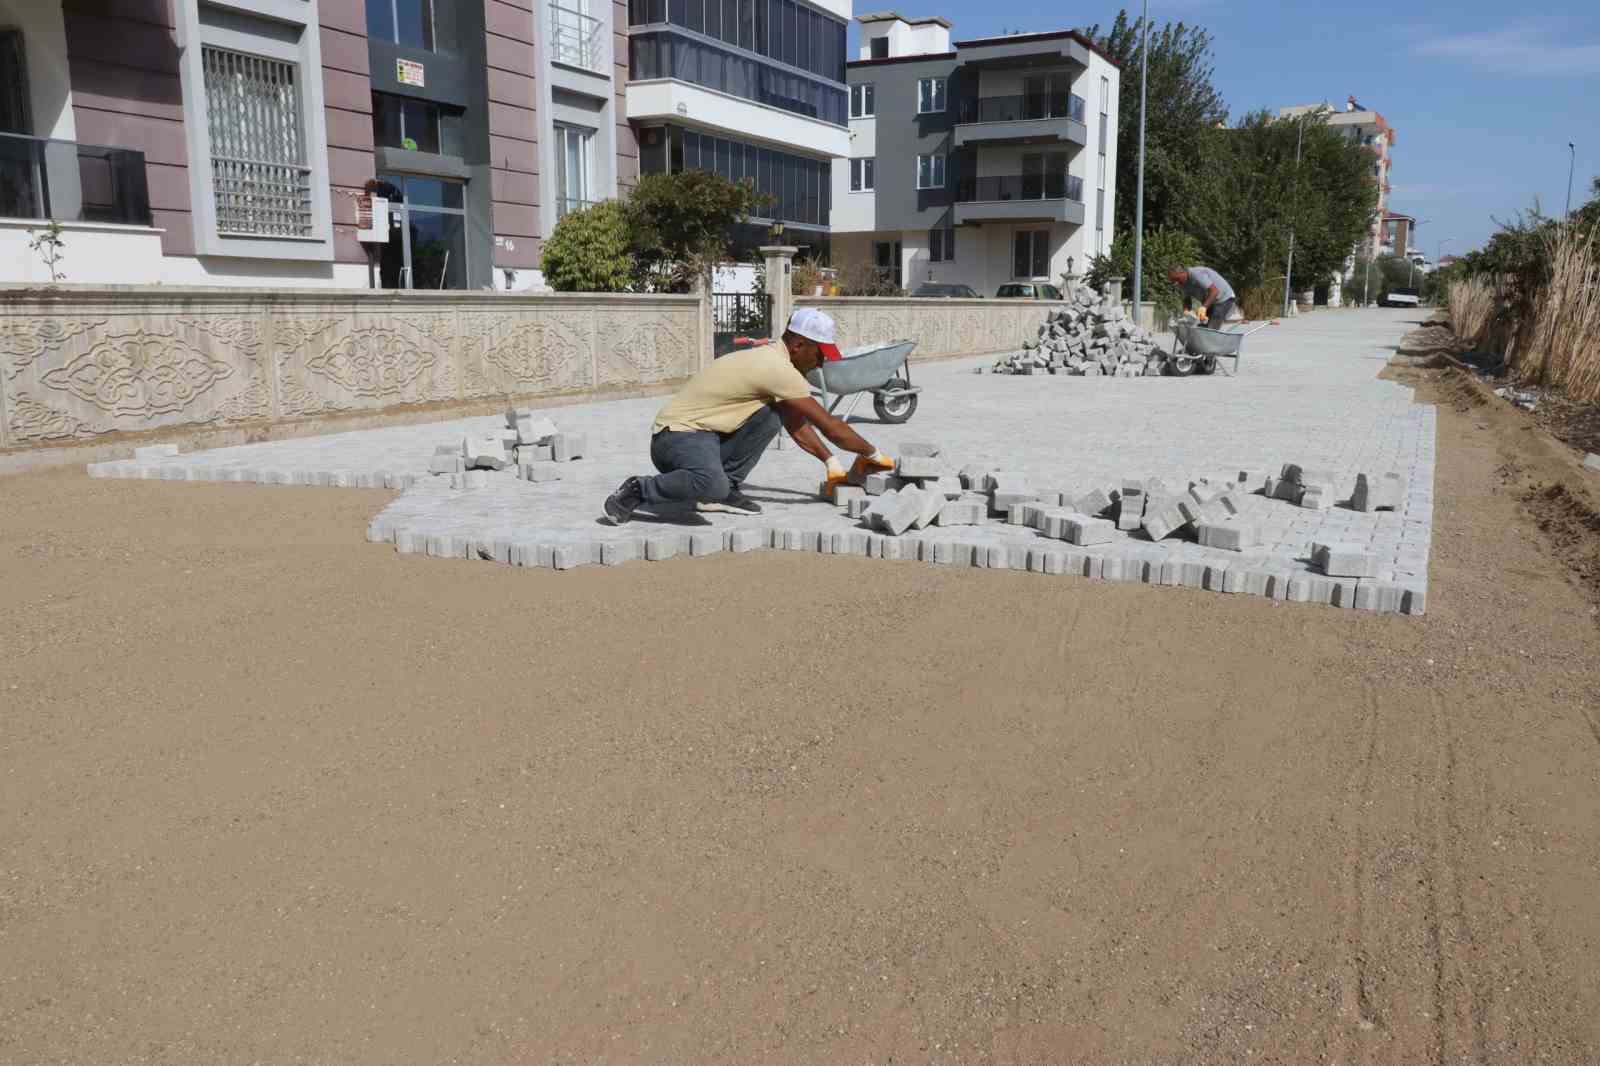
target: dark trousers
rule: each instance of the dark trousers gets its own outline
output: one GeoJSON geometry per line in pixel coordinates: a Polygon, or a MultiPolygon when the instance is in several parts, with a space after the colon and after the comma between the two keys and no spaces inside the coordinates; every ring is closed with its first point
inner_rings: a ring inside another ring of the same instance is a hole
{"type": "Polygon", "coordinates": [[[1222,326],[1233,312],[1236,301],[1234,297],[1218,300],[1207,309],[1208,320],[1206,325],[1222,326]]]}
{"type": "Polygon", "coordinates": [[[781,428],[783,422],[774,407],[765,406],[732,433],[723,434],[707,431],[659,431],[652,437],[650,458],[661,474],[639,479],[645,506],[686,506],[701,502],[721,501],[739,488],[781,428]]]}

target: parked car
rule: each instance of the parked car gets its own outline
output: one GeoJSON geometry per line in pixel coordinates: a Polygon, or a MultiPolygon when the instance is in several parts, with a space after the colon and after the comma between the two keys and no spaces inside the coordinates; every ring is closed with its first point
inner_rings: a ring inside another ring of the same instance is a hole
{"type": "Polygon", "coordinates": [[[1420,303],[1419,291],[1414,288],[1401,287],[1390,290],[1379,304],[1384,307],[1400,307],[1417,308],[1420,303]]]}
{"type": "Polygon", "coordinates": [[[1009,283],[999,287],[995,298],[1050,300],[1058,301],[1064,299],[1062,292],[1058,287],[1045,283],[1009,283]]]}
{"type": "Polygon", "coordinates": [[[915,297],[953,298],[977,299],[982,297],[971,286],[963,284],[925,283],[911,294],[915,297]]]}

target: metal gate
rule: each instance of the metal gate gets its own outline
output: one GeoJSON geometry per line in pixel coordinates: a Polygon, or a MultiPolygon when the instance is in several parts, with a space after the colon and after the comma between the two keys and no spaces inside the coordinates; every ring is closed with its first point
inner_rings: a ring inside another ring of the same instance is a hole
{"type": "Polygon", "coordinates": [[[712,293],[713,343],[713,357],[719,357],[753,342],[763,342],[771,337],[771,295],[763,293],[712,293]]]}

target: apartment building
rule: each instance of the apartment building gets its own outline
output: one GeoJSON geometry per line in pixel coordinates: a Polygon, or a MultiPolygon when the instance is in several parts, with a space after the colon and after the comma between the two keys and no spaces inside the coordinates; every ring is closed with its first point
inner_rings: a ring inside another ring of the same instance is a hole
{"type": "Polygon", "coordinates": [[[735,181],[750,180],[769,203],[734,236],[740,254],[774,239],[772,226],[783,224],[783,240],[819,257],[827,254],[833,205],[831,179],[834,161],[849,153],[848,96],[845,83],[846,37],[851,8],[848,0],[631,0],[626,114],[637,141],[641,173],[711,170],[735,181]]]}
{"type": "Polygon", "coordinates": [[[938,17],[908,18],[892,11],[862,15],[858,56],[847,65],[850,107],[848,155],[833,170],[833,263],[872,262],[908,290],[927,282],[966,284],[988,297],[1013,280],[1060,282],[1062,275],[1086,271],[1090,258],[1112,246],[1120,71],[1076,31],[1029,33],[951,42],[949,21],[938,17]]]}
{"type": "Polygon", "coordinates": [[[26,242],[47,218],[62,223],[66,281],[131,283],[377,286],[438,289],[523,288],[538,282],[540,242],[564,211],[615,195],[637,176],[637,149],[625,114],[626,5],[597,0],[0,0],[0,263],[0,281],[49,280],[26,242]],[[388,203],[388,219],[362,215],[371,191],[388,203]]]}
{"type": "MultiPolygon", "coordinates": [[[[1354,253],[1364,258],[1384,254],[1385,219],[1391,190],[1390,177],[1393,149],[1397,141],[1397,133],[1380,112],[1362,107],[1354,96],[1349,95],[1344,110],[1336,110],[1327,102],[1281,108],[1277,114],[1282,118],[1292,118],[1317,110],[1328,111],[1327,124],[1347,136],[1351,141],[1368,147],[1373,153],[1371,175],[1377,183],[1379,191],[1377,210],[1366,239],[1354,253]]],[[[1403,248],[1394,254],[1405,254],[1403,248]]]]}

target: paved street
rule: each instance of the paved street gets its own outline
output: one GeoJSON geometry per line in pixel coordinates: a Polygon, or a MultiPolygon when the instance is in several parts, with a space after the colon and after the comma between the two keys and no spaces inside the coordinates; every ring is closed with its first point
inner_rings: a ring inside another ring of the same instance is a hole
{"type": "MultiPolygon", "coordinates": [[[[931,441],[943,447],[952,472],[969,464],[1023,473],[1033,487],[1075,493],[1118,487],[1124,479],[1159,477],[1180,488],[1194,478],[1273,474],[1286,462],[1335,471],[1339,500],[1349,498],[1358,472],[1398,471],[1410,478],[1407,505],[1399,512],[1313,511],[1256,496],[1246,498],[1246,513],[1262,526],[1262,548],[1241,554],[1172,539],[1158,544],[1129,535],[1074,558],[1079,572],[1099,576],[1107,559],[1115,561],[1124,580],[1163,583],[1163,563],[1189,563],[1187,584],[1221,587],[1226,570],[1307,576],[1312,542],[1359,542],[1379,557],[1382,579],[1425,594],[1431,530],[1435,425],[1432,407],[1412,403],[1411,389],[1376,377],[1412,320],[1402,311],[1318,313],[1265,329],[1248,340],[1239,376],[1125,379],[973,374],[992,359],[949,361],[915,368],[914,380],[925,389],[917,415],[905,426],[877,426],[866,402],[858,415],[863,434],[892,454],[903,441],[931,441]]],[[[526,547],[530,565],[550,565],[557,547],[575,547],[574,563],[600,563],[605,542],[632,541],[643,560],[646,539],[670,532],[686,555],[689,531],[752,527],[776,533],[775,544],[816,549],[813,532],[831,549],[831,536],[861,527],[813,495],[821,468],[795,447],[774,448],[754,473],[748,490],[766,509],[760,518],[709,516],[638,521],[620,530],[598,523],[600,501],[626,474],[648,472],[648,425],[661,399],[651,398],[552,409],[559,427],[587,434],[591,455],[561,467],[562,481],[540,484],[520,482],[512,469],[491,475],[489,488],[461,492],[425,472],[435,446],[468,432],[504,429],[500,419],[485,417],[226,448],[153,463],[100,464],[97,475],[351,484],[416,479],[371,525],[373,538],[397,542],[402,550],[506,560],[526,547]]],[[[1029,553],[1063,548],[1025,529],[992,524],[981,527],[932,528],[901,539],[925,543],[924,559],[959,557],[935,546],[971,545],[980,560],[991,546],[1012,547],[1011,566],[1026,568],[1029,553]]],[[[1181,566],[1166,566],[1166,584],[1185,580],[1181,566]]],[[[1303,594],[1328,602],[1331,582],[1303,594]]]]}

